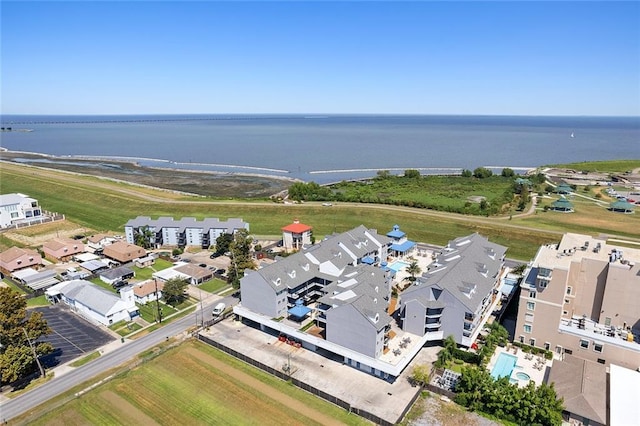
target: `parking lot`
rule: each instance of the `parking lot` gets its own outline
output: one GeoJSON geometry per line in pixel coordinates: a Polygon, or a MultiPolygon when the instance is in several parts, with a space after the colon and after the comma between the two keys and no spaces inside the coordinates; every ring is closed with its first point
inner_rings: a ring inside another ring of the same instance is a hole
{"type": "Polygon", "coordinates": [[[63,364],[83,355],[84,354],[89,354],[97,348],[115,340],[114,336],[62,307],[63,306],[57,306],[40,307],[34,309],[42,313],[52,331],[47,337],[39,340],[48,342],[52,344],[55,352],[43,358],[44,365],[48,368],[63,364]]]}

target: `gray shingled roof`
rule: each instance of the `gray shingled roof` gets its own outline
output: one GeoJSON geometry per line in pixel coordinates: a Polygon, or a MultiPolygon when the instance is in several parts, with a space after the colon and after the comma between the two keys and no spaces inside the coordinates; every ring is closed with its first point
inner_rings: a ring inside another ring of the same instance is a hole
{"type": "Polygon", "coordinates": [[[430,300],[430,287],[434,286],[450,293],[472,312],[474,312],[493,287],[496,277],[502,265],[502,259],[507,249],[503,246],[488,241],[488,239],[478,234],[474,234],[452,240],[440,253],[427,271],[416,281],[416,285],[406,290],[402,295],[403,300],[407,301],[422,294],[425,300],[430,300]]]}
{"type": "Polygon", "coordinates": [[[131,269],[125,266],[121,266],[113,269],[103,271],[98,274],[110,280],[116,279],[126,275],[132,274],[134,271],[131,269]]]}
{"type": "Polygon", "coordinates": [[[226,221],[221,221],[217,218],[205,218],[199,222],[196,218],[190,217],[186,217],[176,220],[171,217],[160,217],[155,220],[145,216],[139,216],[136,218],[128,221],[124,227],[129,227],[138,228],[148,226],[157,230],[164,228],[178,228],[181,233],[187,228],[202,228],[206,233],[211,229],[224,229],[227,233],[231,233],[236,229],[245,228],[246,224],[241,218],[230,218],[226,221]]]}

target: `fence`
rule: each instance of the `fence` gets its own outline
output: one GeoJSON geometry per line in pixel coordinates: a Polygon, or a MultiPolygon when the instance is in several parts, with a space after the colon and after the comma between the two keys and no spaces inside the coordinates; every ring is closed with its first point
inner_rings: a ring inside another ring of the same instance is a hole
{"type": "Polygon", "coordinates": [[[65,219],[65,215],[62,214],[45,212],[48,215],[44,215],[39,218],[13,224],[6,227],[1,230],[7,230],[24,228],[45,223],[47,223],[65,219]]]}
{"type": "Polygon", "coordinates": [[[364,418],[377,424],[385,426],[391,426],[401,421],[420,394],[419,390],[417,390],[409,405],[405,409],[400,417],[395,422],[391,422],[360,408],[352,406],[347,402],[325,392],[297,379],[292,377],[286,372],[275,369],[205,336],[198,334],[198,339],[232,356],[258,368],[285,381],[289,381],[296,386],[306,391],[338,406],[348,411],[364,418]]]}

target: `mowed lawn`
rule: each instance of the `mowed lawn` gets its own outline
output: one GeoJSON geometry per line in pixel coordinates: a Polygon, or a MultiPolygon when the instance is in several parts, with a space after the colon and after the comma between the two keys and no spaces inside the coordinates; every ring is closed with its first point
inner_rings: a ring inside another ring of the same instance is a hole
{"type": "Polygon", "coordinates": [[[361,418],[245,364],[209,346],[197,341],[189,341],[178,346],[130,371],[35,419],[30,419],[28,424],[39,425],[119,424],[170,425],[214,424],[257,425],[370,424],[361,418]]]}

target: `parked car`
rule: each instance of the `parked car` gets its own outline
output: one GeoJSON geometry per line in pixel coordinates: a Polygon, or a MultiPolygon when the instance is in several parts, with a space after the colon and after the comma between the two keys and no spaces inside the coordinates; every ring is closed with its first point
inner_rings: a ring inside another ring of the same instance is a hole
{"type": "Polygon", "coordinates": [[[207,268],[207,264],[203,263],[199,264],[199,266],[203,268],[207,268]]]}
{"type": "Polygon", "coordinates": [[[221,315],[224,311],[226,307],[225,303],[221,302],[214,307],[212,314],[215,317],[217,317],[221,315]]]}
{"type": "Polygon", "coordinates": [[[209,259],[214,259],[221,256],[221,254],[217,253],[212,253],[209,257],[211,258],[209,259]]]}
{"type": "Polygon", "coordinates": [[[225,274],[226,270],[224,269],[217,269],[215,272],[216,275],[220,275],[220,276],[225,274]]]}

